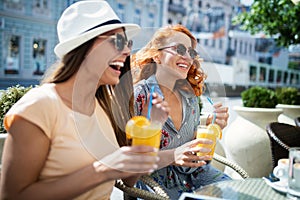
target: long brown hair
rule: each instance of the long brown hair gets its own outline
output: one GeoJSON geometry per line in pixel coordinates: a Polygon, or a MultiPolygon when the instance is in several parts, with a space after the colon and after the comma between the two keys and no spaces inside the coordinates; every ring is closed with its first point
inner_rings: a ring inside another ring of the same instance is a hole
{"type": "MultiPolygon", "coordinates": [[[[133,87],[131,73],[127,73],[128,71],[130,72],[130,58],[128,57],[125,63],[125,65],[121,70],[120,83],[115,86],[109,87],[102,85],[98,88],[95,95],[100,105],[104,110],[108,116],[114,129],[115,135],[120,146],[128,145],[128,142],[126,138],[125,129],[126,122],[130,119],[133,113],[133,102],[124,101],[126,98],[130,100],[130,97],[133,93],[133,87]],[[119,89],[118,85],[122,85],[123,89],[119,89]],[[116,89],[118,91],[113,91],[116,89]]],[[[68,53],[63,57],[62,61],[52,66],[47,72],[45,77],[41,83],[60,83],[65,81],[72,77],[79,69],[87,54],[92,47],[95,40],[95,38],[92,39],[73,50],[68,53]]]]}
{"type": "Polygon", "coordinates": [[[125,132],[125,127],[128,120],[132,117],[134,113],[133,101],[133,86],[132,77],[130,69],[130,57],[127,57],[123,67],[121,69],[120,81],[117,85],[113,86],[100,86],[96,93],[96,97],[98,101],[105,111],[110,119],[118,142],[120,146],[128,145],[130,140],[127,140],[125,132]]]}
{"type": "MultiPolygon", "coordinates": [[[[152,75],[156,73],[157,65],[153,58],[157,57],[160,53],[159,48],[166,45],[167,39],[171,36],[176,32],[181,32],[187,35],[191,40],[193,48],[196,48],[197,43],[196,39],[187,28],[181,25],[177,24],[178,25],[171,25],[161,28],[155,32],[151,40],[147,43],[145,47],[132,56],[132,60],[131,63],[133,68],[139,68],[140,72],[139,76],[135,78],[136,82],[140,80],[146,79],[152,75]]],[[[192,65],[188,72],[186,80],[189,82],[196,96],[200,96],[203,92],[204,86],[204,81],[206,78],[206,74],[202,71],[201,64],[202,60],[198,55],[194,60],[192,65]]],[[[185,90],[186,83],[183,83],[187,81],[178,80],[175,84],[185,90]]]]}

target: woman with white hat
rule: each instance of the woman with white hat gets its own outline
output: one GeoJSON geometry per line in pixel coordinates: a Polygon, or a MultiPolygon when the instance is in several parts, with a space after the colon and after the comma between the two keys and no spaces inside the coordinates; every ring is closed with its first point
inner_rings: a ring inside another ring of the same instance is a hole
{"type": "MultiPolygon", "coordinates": [[[[131,116],[132,110],[129,100],[132,94],[132,80],[129,71],[129,56],[132,43],[129,39],[139,29],[138,25],[121,23],[117,16],[106,1],[97,0],[80,1],[72,5],[65,10],[59,20],[57,26],[59,41],[54,50],[60,61],[48,74],[41,85],[32,89],[21,98],[10,110],[5,117],[4,122],[8,135],[4,148],[1,178],[1,199],[109,199],[116,179],[122,178],[127,185],[133,185],[140,174],[151,172],[157,168],[157,157],[146,153],[156,151],[154,148],[145,146],[126,147],[125,125],[131,116]]],[[[166,119],[169,111],[168,105],[155,95],[153,100],[154,108],[162,114],[164,120],[166,119]]]]}

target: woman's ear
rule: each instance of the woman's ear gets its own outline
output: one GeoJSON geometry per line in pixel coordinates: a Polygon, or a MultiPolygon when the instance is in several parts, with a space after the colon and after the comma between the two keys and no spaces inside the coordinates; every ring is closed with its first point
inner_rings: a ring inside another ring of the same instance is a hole
{"type": "Polygon", "coordinates": [[[159,56],[155,56],[154,58],[153,56],[153,60],[158,64],[162,64],[161,63],[159,56]]]}

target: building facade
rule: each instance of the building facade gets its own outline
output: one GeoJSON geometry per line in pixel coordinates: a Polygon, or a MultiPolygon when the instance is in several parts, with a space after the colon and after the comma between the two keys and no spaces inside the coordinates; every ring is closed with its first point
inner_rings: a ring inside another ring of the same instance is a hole
{"type": "MultiPolygon", "coordinates": [[[[45,0],[1,0],[0,5],[0,90],[11,85],[19,84],[24,85],[38,84],[39,81],[43,76],[47,68],[51,66],[57,59],[53,51],[54,47],[58,42],[56,27],[57,21],[64,9],[71,4],[79,0],[53,0],[49,1],[45,0]]],[[[136,23],[144,27],[160,27],[162,24],[163,0],[108,0],[109,3],[123,22],[136,23]]]]}
{"type": "Polygon", "coordinates": [[[57,0],[48,1],[40,0],[1,0],[0,7],[0,41],[1,45],[0,52],[0,74],[1,82],[8,82],[12,79],[39,79],[44,73],[46,69],[55,59],[53,52],[53,48],[57,42],[56,31],[56,24],[58,17],[66,6],[68,2],[57,0]]]}
{"type": "Polygon", "coordinates": [[[248,32],[240,30],[240,27],[232,24],[232,18],[242,12],[251,10],[249,6],[242,5],[239,0],[166,0],[167,12],[164,24],[172,24],[181,23],[194,33],[199,43],[197,50],[206,63],[202,63],[204,68],[209,71],[211,67],[215,66],[214,74],[219,73],[219,78],[215,79],[210,76],[206,82],[214,84],[228,84],[233,86],[242,85],[247,87],[253,85],[260,85],[269,87],[292,86],[300,88],[300,71],[297,67],[299,62],[299,54],[296,50],[291,54],[287,48],[281,48],[277,47],[273,38],[269,38],[262,34],[252,35],[248,32]],[[208,63],[216,63],[213,65],[208,63]]]}
{"type": "MultiPolygon", "coordinates": [[[[142,28],[141,33],[134,40],[133,52],[144,46],[157,28],[170,24],[183,24],[196,36],[199,43],[197,49],[206,62],[210,62],[225,66],[226,72],[240,70],[247,74],[250,84],[279,85],[291,85],[300,87],[299,56],[299,52],[289,54],[288,49],[278,48],[274,45],[274,40],[259,36],[252,36],[246,32],[240,31],[238,27],[232,26],[231,18],[243,10],[248,8],[241,5],[239,0],[120,0],[107,0],[123,22],[139,24],[142,28]],[[233,66],[239,63],[247,63],[253,63],[246,66],[233,66]],[[290,69],[291,61],[296,67],[290,69]]],[[[45,70],[57,60],[53,50],[58,41],[56,31],[57,20],[67,6],[79,0],[0,0],[0,89],[19,83],[25,85],[36,84],[43,77],[45,70]]],[[[228,74],[227,77],[234,77],[236,74],[228,74]]]]}

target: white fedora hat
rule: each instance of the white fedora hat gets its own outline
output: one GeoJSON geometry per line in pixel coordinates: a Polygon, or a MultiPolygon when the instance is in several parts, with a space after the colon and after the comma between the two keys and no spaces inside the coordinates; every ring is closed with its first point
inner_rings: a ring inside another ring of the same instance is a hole
{"type": "Polygon", "coordinates": [[[59,20],[57,24],[57,31],[59,42],[54,49],[55,54],[60,58],[61,58],[72,50],[76,48],[82,44],[95,37],[106,32],[119,28],[124,27],[126,32],[127,37],[130,38],[140,30],[139,26],[135,24],[131,24],[121,23],[121,21],[107,2],[103,0],[88,0],[84,1],[80,1],[71,5],[64,11],[59,20]]]}

